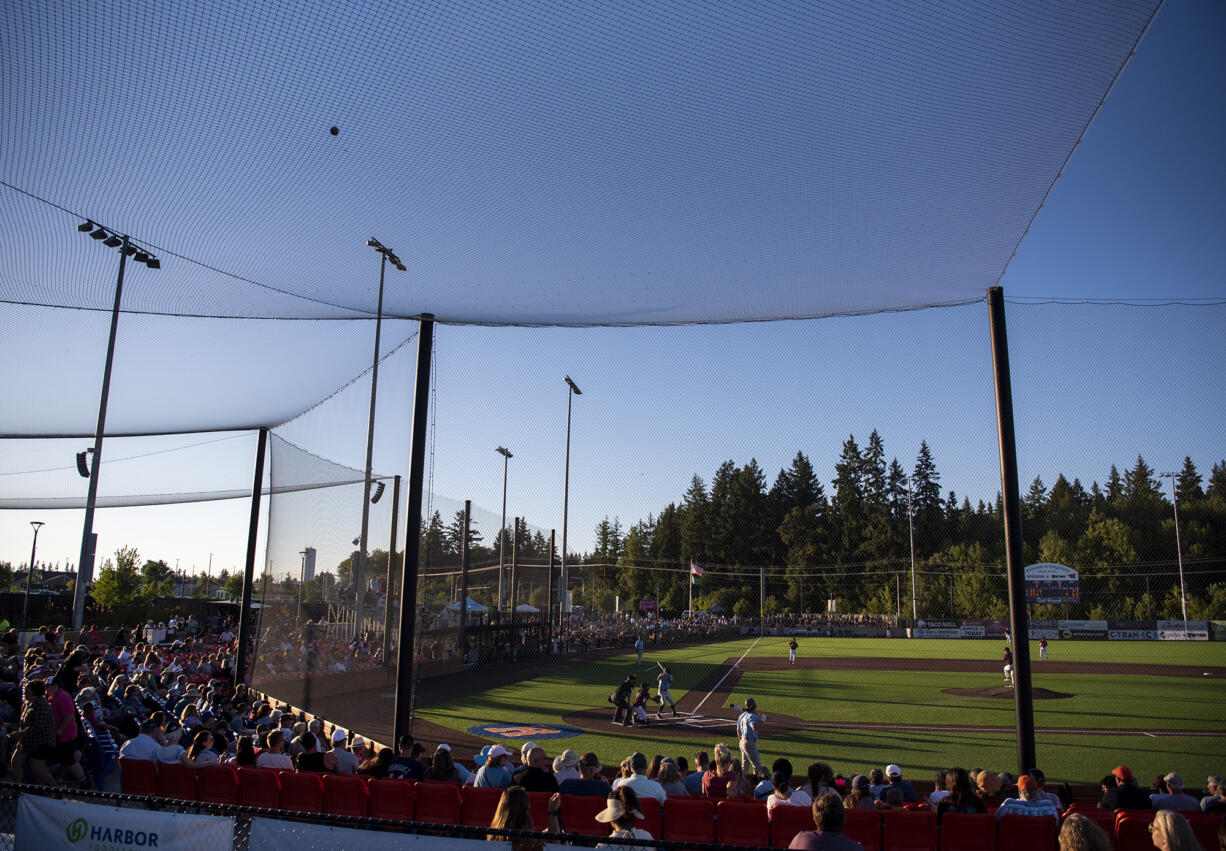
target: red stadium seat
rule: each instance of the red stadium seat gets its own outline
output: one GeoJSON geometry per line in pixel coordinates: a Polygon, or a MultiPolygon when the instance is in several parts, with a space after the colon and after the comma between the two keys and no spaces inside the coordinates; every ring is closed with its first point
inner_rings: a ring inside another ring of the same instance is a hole
{"type": "Polygon", "coordinates": [[[471,826],[486,827],[490,826],[497,807],[502,797],[503,790],[499,788],[479,788],[471,786],[461,788],[462,806],[461,824],[471,826]]]}
{"type": "Polygon", "coordinates": [[[1184,813],[1188,820],[1199,842],[1206,851],[1210,851],[1218,841],[1218,832],[1224,820],[1222,813],[1184,813]]]}
{"type": "Polygon", "coordinates": [[[640,811],[644,814],[644,819],[636,819],[635,827],[648,831],[653,838],[662,836],[662,820],[660,803],[655,798],[639,798],[640,811]]]}
{"type": "Polygon", "coordinates": [[[997,851],[1057,851],[1057,833],[1058,821],[1052,818],[1013,814],[1006,814],[998,821],[997,851]]]}
{"type": "Polygon", "coordinates": [[[362,777],[339,775],[321,774],[323,790],[323,812],[332,815],[354,816],[364,818],[369,815],[369,795],[366,781],[362,777]]]}
{"type": "Polygon", "coordinates": [[[207,765],[197,769],[197,800],[210,803],[234,805],[238,803],[238,780],[234,769],[227,765],[207,765]]]}
{"type": "Polygon", "coordinates": [[[452,783],[421,781],[414,785],[416,821],[438,824],[457,825],[462,824],[462,802],[460,788],[452,783]]]}
{"type": "Polygon", "coordinates": [[[281,787],[280,808],[284,810],[313,813],[321,813],[323,809],[323,787],[320,780],[320,775],[315,773],[300,773],[280,772],[279,777],[281,787]]]}
{"type": "Polygon", "coordinates": [[[530,812],[534,827],[538,830],[546,830],[548,823],[548,805],[553,793],[543,792],[529,792],[530,806],[530,812]]]}
{"type": "Polygon", "coordinates": [[[237,771],[239,803],[244,806],[268,809],[278,809],[280,805],[280,783],[278,774],[272,771],[250,767],[239,767],[237,771]]]}
{"type": "Polygon", "coordinates": [[[866,851],[880,851],[882,843],[881,813],[876,810],[858,809],[845,810],[846,818],[843,831],[847,836],[860,843],[866,851]]]}
{"type": "Polygon", "coordinates": [[[561,816],[563,831],[567,833],[574,833],[590,836],[607,836],[610,832],[609,825],[595,821],[595,815],[605,809],[606,799],[601,794],[592,796],[563,794],[561,798],[561,816]]]}
{"type": "Polygon", "coordinates": [[[157,767],[157,794],[161,797],[193,801],[197,799],[196,772],[180,763],[160,763],[157,767]]]}
{"type": "Polygon", "coordinates": [[[123,794],[138,795],[158,795],[156,762],[149,760],[141,760],[119,757],[118,762],[121,774],[121,786],[123,794]]]}
{"type": "Polygon", "coordinates": [[[882,812],[882,851],[934,851],[937,847],[935,814],[931,811],[895,810],[882,812]]]}
{"type": "Polygon", "coordinates": [[[723,799],[716,803],[716,828],[717,842],[721,844],[752,846],[770,846],[769,826],[764,803],[723,799]]]}
{"type": "Polygon", "coordinates": [[[694,797],[666,798],[663,810],[662,838],[673,841],[711,843],[715,841],[715,804],[711,799],[694,797]]]}
{"type": "Polygon", "coordinates": [[[407,780],[374,778],[369,780],[367,784],[370,797],[369,802],[371,818],[410,821],[414,819],[414,805],[413,784],[407,780]]]}
{"type": "Polygon", "coordinates": [[[776,807],[770,817],[771,845],[775,848],[787,848],[796,834],[803,831],[811,831],[815,829],[811,807],[804,806],[781,805],[776,807]]]}
{"type": "Polygon", "coordinates": [[[1083,805],[1073,804],[1065,811],[1064,815],[1077,814],[1088,819],[1104,830],[1109,836],[1114,837],[1115,829],[1115,817],[1114,812],[1091,805],[1083,805]]]}
{"type": "Polygon", "coordinates": [[[995,848],[997,825],[994,816],[987,814],[973,814],[948,812],[941,816],[939,823],[939,843],[940,851],[980,851],[995,848]]]}
{"type": "Polygon", "coordinates": [[[1149,830],[1149,826],[1152,822],[1155,812],[1151,811],[1117,811],[1115,829],[1115,844],[1118,851],[1153,851],[1156,847],[1153,843],[1149,830]]]}

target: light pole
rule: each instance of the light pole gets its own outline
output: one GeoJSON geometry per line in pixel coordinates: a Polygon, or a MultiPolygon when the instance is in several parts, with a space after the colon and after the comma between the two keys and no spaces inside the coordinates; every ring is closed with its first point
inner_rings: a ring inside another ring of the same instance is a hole
{"type": "Polygon", "coordinates": [[[355,592],[355,638],[360,625],[361,604],[364,597],[366,554],[367,550],[371,496],[371,482],[378,372],[385,271],[388,261],[400,271],[406,271],[406,267],[394,252],[372,237],[365,243],[381,254],[376,326],[372,364],[372,377],[365,465],[360,542],[358,548],[359,555],[354,564],[355,592]]]}
{"type": "Polygon", "coordinates": [[[581,391],[568,375],[563,378],[568,387],[567,425],[564,482],[564,510],[562,530],[562,545],[559,596],[559,628],[563,623],[565,602],[567,598],[568,579],[567,572],[567,535],[568,513],[569,465],[572,399],[576,395],[582,395],[581,391]]]}
{"type": "Polygon", "coordinates": [[[1162,477],[1170,477],[1172,484],[1172,503],[1173,507],[1177,548],[1177,555],[1180,583],[1182,616],[1184,623],[1184,639],[1188,640],[1188,622],[1186,590],[1185,589],[1180,536],[1178,519],[1176,485],[1176,474],[1172,472],[1158,474],[1162,477]]]}
{"type": "Polygon", "coordinates": [[[498,601],[498,610],[501,615],[504,606],[505,572],[505,519],[508,463],[513,454],[506,448],[499,446],[495,450],[504,457],[504,474],[501,519],[500,523],[499,550],[500,557],[499,564],[498,601]]]}
{"type": "Polygon", "coordinates": [[[136,246],[127,235],[119,236],[109,229],[97,225],[91,220],[77,226],[78,232],[87,233],[95,240],[102,240],[106,247],[119,249],[120,259],[111,320],[91,466],[76,584],[74,591],[73,629],[82,629],[87,586],[92,580],[96,546],[96,535],[92,532],[101,462],[104,432],[126,261],[130,255],[138,262],[144,262],[149,269],[160,269],[160,261],[155,255],[136,246]]]}
{"type": "Polygon", "coordinates": [[[912,496],[911,481],[910,476],[907,476],[908,510],[908,517],[910,552],[913,618],[914,623],[918,621],[917,591],[916,585],[915,566],[914,534],[913,529],[912,496]]]}
{"type": "Polygon", "coordinates": [[[27,572],[25,595],[23,600],[22,623],[22,632],[26,631],[28,628],[27,620],[28,616],[28,600],[30,591],[31,577],[34,569],[36,553],[37,539],[40,528],[45,524],[41,521],[30,521],[33,531],[33,540],[30,560],[27,572]]]}

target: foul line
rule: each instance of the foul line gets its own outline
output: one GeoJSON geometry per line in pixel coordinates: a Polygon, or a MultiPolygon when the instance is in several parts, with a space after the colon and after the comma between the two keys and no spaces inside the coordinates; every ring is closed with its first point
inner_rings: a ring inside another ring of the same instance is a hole
{"type": "Polygon", "coordinates": [[[731,672],[737,668],[743,660],[752,650],[761,639],[760,635],[733,665],[729,666],[723,677],[714,685],[690,713],[695,715],[705,702],[720,686],[731,672]]]}

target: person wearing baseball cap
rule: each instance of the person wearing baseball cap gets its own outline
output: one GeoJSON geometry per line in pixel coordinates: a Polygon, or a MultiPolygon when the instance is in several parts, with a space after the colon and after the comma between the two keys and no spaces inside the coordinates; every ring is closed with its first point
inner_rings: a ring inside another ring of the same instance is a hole
{"type": "Polygon", "coordinates": [[[1150,797],[1153,809],[1158,810],[1166,809],[1182,812],[1200,812],[1200,803],[1198,799],[1184,792],[1184,782],[1182,776],[1176,772],[1170,772],[1162,778],[1168,792],[1153,794],[1150,797]]]}
{"type": "Polygon", "coordinates": [[[910,783],[902,779],[902,769],[896,764],[888,764],[885,769],[887,783],[881,788],[878,798],[884,801],[889,789],[899,789],[902,793],[904,802],[909,803],[918,802],[918,793],[910,783]]]}
{"type": "Polygon", "coordinates": [[[1115,787],[1110,787],[1104,784],[1104,794],[1099,804],[1100,808],[1112,810],[1123,809],[1148,809],[1152,807],[1148,794],[1139,788],[1136,779],[1130,769],[1124,765],[1120,765],[1113,769],[1110,775],[1115,781],[1115,787]]]}
{"type": "Polygon", "coordinates": [[[578,764],[580,779],[568,779],[559,784],[559,792],[563,794],[575,795],[608,797],[611,792],[610,784],[601,775],[602,766],[596,754],[592,752],[588,752],[579,757],[578,764]]]}
{"type": "Polygon", "coordinates": [[[1060,809],[1048,799],[1039,796],[1039,786],[1035,778],[1028,774],[1018,777],[1017,786],[1019,794],[1019,798],[1009,798],[1002,802],[996,813],[996,820],[1000,821],[1004,815],[1013,814],[1038,817],[1049,817],[1055,820],[1057,826],[1060,816],[1060,809]]]}
{"type": "Polygon", "coordinates": [[[511,751],[501,745],[494,745],[489,751],[485,762],[477,772],[473,785],[479,788],[498,788],[505,789],[511,785],[511,773],[506,767],[511,756],[511,751]]]}
{"type": "Polygon", "coordinates": [[[346,745],[348,734],[343,728],[337,728],[332,732],[333,753],[336,759],[338,770],[341,774],[356,774],[359,764],[357,757],[346,745]]]}

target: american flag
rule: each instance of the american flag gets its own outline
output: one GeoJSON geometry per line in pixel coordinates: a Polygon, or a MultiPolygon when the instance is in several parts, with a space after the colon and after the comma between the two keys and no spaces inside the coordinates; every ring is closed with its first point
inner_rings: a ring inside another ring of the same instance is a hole
{"type": "Polygon", "coordinates": [[[693,576],[697,576],[701,577],[704,573],[704,569],[696,563],[691,562],[690,567],[690,572],[693,576]]]}

